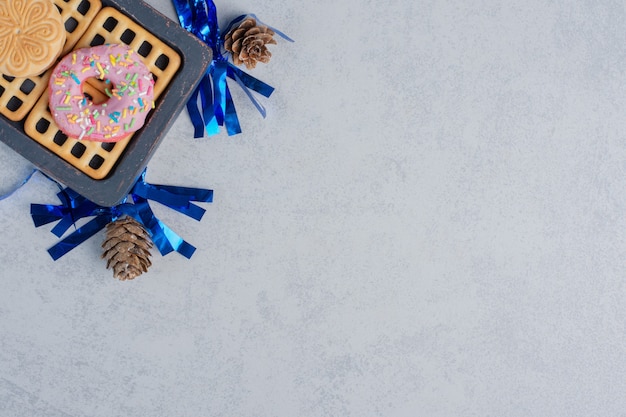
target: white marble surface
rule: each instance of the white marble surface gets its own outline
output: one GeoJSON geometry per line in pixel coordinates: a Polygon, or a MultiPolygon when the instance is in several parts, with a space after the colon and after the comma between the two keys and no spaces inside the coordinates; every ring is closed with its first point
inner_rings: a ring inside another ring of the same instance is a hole
{"type": "MultiPolygon", "coordinates": [[[[278,42],[272,62],[251,73],[278,88],[267,104],[269,116],[263,121],[239,90],[233,88],[244,134],[193,140],[189,118],[183,113],[149,165],[150,182],[214,188],[215,200],[200,223],[158,206],[157,215],[199,249],[193,259],[156,254],[151,272],[128,284],[115,281],[98,256],[102,233],[55,263],[45,251],[57,241],[46,226],[35,230],[29,216],[29,203],[55,203],[55,187],[39,176],[0,205],[0,277],[0,415],[13,417],[144,416],[304,417],[517,416],[626,416],[626,116],[626,10],[618,1],[358,1],[215,1],[223,24],[242,12],[251,12],[295,38],[297,43],[278,42]]],[[[4,146],[0,148],[0,184],[6,191],[29,171],[29,164],[4,146]]],[[[161,12],[174,17],[170,0],[150,0],[161,12]]]]}

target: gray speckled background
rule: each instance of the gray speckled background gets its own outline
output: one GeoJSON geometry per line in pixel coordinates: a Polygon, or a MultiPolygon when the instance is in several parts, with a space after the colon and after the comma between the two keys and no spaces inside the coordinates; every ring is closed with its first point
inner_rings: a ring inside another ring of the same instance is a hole
{"type": "MultiPolygon", "coordinates": [[[[39,176],[0,205],[0,415],[4,417],[163,416],[251,417],[626,416],[626,24],[626,7],[620,1],[392,1],[216,0],[222,24],[243,12],[251,12],[295,38],[297,43],[278,42],[272,62],[251,73],[278,88],[267,104],[268,116],[264,122],[237,87],[232,89],[245,133],[194,140],[188,116],[182,114],[149,165],[149,182],[214,188],[215,200],[200,223],[158,206],[157,215],[199,249],[191,260],[156,254],[151,272],[131,283],[116,282],[98,257],[102,233],[55,263],[45,250],[57,241],[46,226],[35,230],[29,216],[29,203],[55,203],[55,187],[39,176]]],[[[29,164],[5,147],[0,147],[0,186],[7,191],[29,171],[29,164]]],[[[150,0],[152,5],[174,18],[170,0],[150,0]]]]}

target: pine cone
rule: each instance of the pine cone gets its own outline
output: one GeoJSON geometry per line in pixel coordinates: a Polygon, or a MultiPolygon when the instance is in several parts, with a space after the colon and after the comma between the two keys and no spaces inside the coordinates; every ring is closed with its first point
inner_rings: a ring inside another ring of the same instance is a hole
{"type": "Polygon", "coordinates": [[[107,269],[113,268],[114,278],[122,280],[132,280],[146,271],[151,264],[150,257],[150,249],[153,245],[151,238],[141,223],[129,216],[125,216],[107,225],[106,238],[102,245],[104,251],[101,257],[107,260],[107,269]]]}
{"type": "Polygon", "coordinates": [[[265,26],[258,26],[255,18],[246,18],[236,27],[234,27],[226,34],[224,46],[226,50],[232,53],[234,65],[238,65],[245,64],[248,69],[253,69],[258,61],[265,63],[269,62],[271,54],[265,45],[270,44],[277,44],[273,37],[274,31],[265,26]]]}

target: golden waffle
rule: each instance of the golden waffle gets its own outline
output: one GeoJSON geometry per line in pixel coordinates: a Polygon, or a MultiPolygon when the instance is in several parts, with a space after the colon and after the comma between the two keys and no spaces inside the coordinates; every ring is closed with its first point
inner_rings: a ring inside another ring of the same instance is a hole
{"type": "Polygon", "coordinates": [[[60,57],[62,57],[75,48],[76,44],[86,31],[90,24],[102,7],[100,0],[53,0],[60,12],[64,22],[67,33],[67,40],[60,57]]]}
{"type": "MultiPolygon", "coordinates": [[[[46,89],[51,69],[40,75],[29,77],[12,77],[4,75],[0,76],[0,113],[12,121],[20,121],[26,116],[46,89]]],[[[101,0],[52,0],[60,12],[66,31],[66,41],[61,56],[73,49],[76,43],[85,32],[94,17],[102,7],[101,0]]]]}
{"type": "MultiPolygon", "coordinates": [[[[115,44],[123,43],[128,45],[140,55],[155,79],[154,94],[156,100],[165,89],[181,66],[181,56],[155,36],[116,9],[106,6],[97,15],[74,49],[110,43],[115,44]]],[[[25,121],[24,127],[26,134],[69,163],[92,178],[101,179],[106,177],[122,154],[132,137],[131,135],[115,143],[106,143],[69,138],[59,130],[48,108],[48,94],[43,94],[25,121]]],[[[95,97],[97,86],[85,87],[85,92],[95,97]]]]}

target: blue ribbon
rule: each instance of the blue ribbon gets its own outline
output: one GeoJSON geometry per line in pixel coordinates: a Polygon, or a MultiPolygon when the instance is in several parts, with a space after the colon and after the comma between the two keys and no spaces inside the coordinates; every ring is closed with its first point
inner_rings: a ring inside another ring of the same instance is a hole
{"type": "Polygon", "coordinates": [[[4,200],[10,197],[27,183],[28,183],[33,176],[38,171],[37,169],[33,169],[21,182],[21,183],[15,186],[9,191],[2,195],[0,195],[0,201],[4,200]]]}
{"type": "MultiPolygon", "coordinates": [[[[253,95],[250,90],[255,91],[268,99],[275,88],[247,74],[235,66],[222,54],[223,40],[219,31],[216,8],[213,0],[173,0],[174,5],[182,27],[195,35],[208,45],[214,54],[211,64],[187,103],[187,109],[194,127],[194,138],[204,137],[204,130],[209,136],[219,133],[219,126],[225,126],[229,136],[241,133],[241,128],[232,97],[227,82],[227,77],[235,80],[252,102],[262,116],[266,118],[266,110],[253,95]],[[201,108],[197,105],[200,98],[201,108]]],[[[248,15],[242,15],[232,21],[225,32],[248,15]]],[[[271,27],[275,33],[289,41],[294,42],[281,32],[271,27]]]]}
{"type": "Polygon", "coordinates": [[[125,215],[131,216],[141,223],[148,230],[155,245],[162,255],[175,251],[189,259],[195,251],[195,247],[185,241],[155,216],[147,200],[155,201],[199,221],[203,216],[206,210],[191,202],[213,202],[213,190],[150,184],[145,181],[145,170],[131,190],[129,196],[120,204],[110,207],[101,206],[89,200],[68,188],[62,189],[57,195],[61,201],[60,205],[31,204],[31,215],[36,227],[58,221],[52,231],[56,236],[61,237],[81,218],[95,217],[47,250],[55,261],[100,231],[109,223],[125,215]]]}

